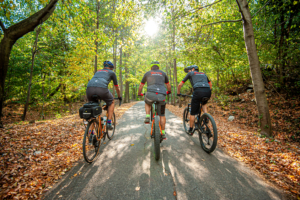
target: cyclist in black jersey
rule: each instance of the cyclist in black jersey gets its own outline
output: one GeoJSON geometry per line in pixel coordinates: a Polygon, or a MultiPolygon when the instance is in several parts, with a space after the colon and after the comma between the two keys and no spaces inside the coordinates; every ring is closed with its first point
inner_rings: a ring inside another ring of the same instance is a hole
{"type": "Polygon", "coordinates": [[[91,101],[93,100],[92,95],[97,95],[101,98],[99,99],[105,101],[107,106],[108,106],[108,111],[107,128],[110,130],[114,129],[113,128],[111,124],[111,121],[114,110],[114,98],[110,91],[108,89],[108,85],[112,79],[116,90],[117,94],[120,101],[122,101],[122,99],[119,88],[116,75],[112,70],[114,69],[114,64],[109,61],[105,61],[103,65],[105,69],[99,70],[95,73],[93,77],[88,83],[86,93],[88,100],[91,101]]]}
{"type": "Polygon", "coordinates": [[[139,96],[144,96],[141,93],[145,83],[147,82],[147,92],[145,96],[145,105],[146,117],[144,122],[146,123],[150,123],[150,113],[151,107],[154,102],[159,102],[158,105],[158,114],[160,117],[160,121],[162,133],[163,133],[162,138],[166,140],[165,131],[165,125],[166,121],[165,114],[165,99],[167,94],[171,94],[171,86],[170,86],[168,78],[165,72],[159,70],[159,66],[160,66],[158,61],[153,61],[151,64],[151,71],[146,72],[143,78],[139,87],[138,92],[139,96]],[[166,84],[168,91],[166,89],[165,84],[166,84]]]}
{"type": "MultiPolygon", "coordinates": [[[[193,134],[193,128],[195,119],[195,115],[199,114],[200,108],[200,102],[203,97],[206,97],[210,98],[211,96],[212,83],[211,82],[208,78],[204,72],[199,72],[199,70],[198,66],[194,65],[185,68],[185,72],[189,72],[188,73],[181,83],[178,85],[177,92],[177,96],[181,96],[180,92],[181,88],[185,82],[189,79],[194,90],[191,104],[190,123],[190,127],[189,132],[193,134]]],[[[204,113],[207,113],[207,100],[206,102],[202,102],[202,108],[204,113]]]]}

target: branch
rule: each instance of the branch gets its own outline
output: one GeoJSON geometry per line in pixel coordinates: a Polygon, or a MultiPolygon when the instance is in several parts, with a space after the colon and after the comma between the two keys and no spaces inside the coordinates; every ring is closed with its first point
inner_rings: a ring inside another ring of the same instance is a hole
{"type": "Polygon", "coordinates": [[[45,7],[29,17],[23,20],[18,23],[13,25],[7,29],[7,33],[9,34],[11,39],[16,40],[18,39],[29,32],[33,31],[37,26],[41,24],[48,19],[53,12],[54,12],[56,5],[59,0],[50,0],[50,1],[45,7]]]}
{"type": "Polygon", "coordinates": [[[190,13],[192,12],[193,13],[201,9],[212,6],[213,5],[222,1],[223,0],[219,0],[214,2],[213,3],[199,8],[188,11],[187,14],[186,14],[182,16],[180,16],[180,15],[172,19],[174,20],[180,17],[185,17],[190,13]]]}
{"type": "Polygon", "coordinates": [[[4,33],[6,30],[6,29],[4,25],[0,19],[0,25],[4,33]]]}
{"type": "Polygon", "coordinates": [[[211,23],[203,25],[201,26],[206,26],[220,23],[231,22],[238,22],[243,20],[241,19],[237,20],[228,20],[216,22],[211,23]]]}
{"type": "Polygon", "coordinates": [[[270,0],[266,3],[266,4],[257,11],[252,17],[256,16],[256,14],[262,10],[270,1],[270,0]]]}

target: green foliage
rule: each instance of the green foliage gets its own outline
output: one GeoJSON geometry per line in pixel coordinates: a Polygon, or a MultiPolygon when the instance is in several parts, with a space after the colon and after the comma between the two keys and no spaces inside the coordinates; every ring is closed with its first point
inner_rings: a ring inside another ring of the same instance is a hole
{"type": "MultiPolygon", "coordinates": [[[[31,102],[66,102],[78,100],[84,96],[87,84],[94,74],[95,54],[98,60],[98,69],[102,68],[102,61],[116,59],[116,72],[118,77],[122,72],[123,85],[126,81],[130,83],[130,94],[137,94],[137,88],[145,72],[150,70],[150,61],[155,60],[160,61],[162,70],[168,74],[174,92],[176,87],[173,64],[176,58],[177,72],[177,84],[185,77],[184,67],[194,64],[207,74],[213,85],[213,93],[220,94],[217,101],[225,107],[228,103],[228,96],[222,94],[226,90],[240,87],[251,79],[247,54],[244,43],[242,22],[206,25],[217,21],[241,19],[240,13],[235,1],[225,1],[203,9],[198,9],[210,3],[195,1],[146,1],[95,1],[65,0],[58,3],[55,11],[51,18],[42,24],[38,44],[33,71],[31,102]],[[159,32],[153,36],[148,36],[144,33],[143,24],[150,18],[158,19],[160,27],[159,32]],[[97,7],[99,3],[99,27],[97,30],[97,7]],[[120,50],[122,46],[122,65],[120,61],[120,50]],[[99,45],[96,53],[96,41],[99,45]]],[[[300,20],[299,11],[300,2],[296,1],[274,1],[260,0],[249,3],[254,27],[256,45],[265,80],[272,82],[275,88],[290,92],[300,91],[299,68],[299,25],[300,20]]],[[[24,103],[26,98],[35,33],[35,31],[26,35],[17,41],[11,53],[5,91],[7,100],[20,102],[24,103]]],[[[25,0],[16,1],[2,0],[0,4],[0,20],[8,27],[30,16],[47,4],[44,0],[31,1],[25,0]]],[[[182,88],[181,93],[192,94],[191,84],[187,83],[182,88]]],[[[0,39],[4,37],[1,29],[0,39]]]]}

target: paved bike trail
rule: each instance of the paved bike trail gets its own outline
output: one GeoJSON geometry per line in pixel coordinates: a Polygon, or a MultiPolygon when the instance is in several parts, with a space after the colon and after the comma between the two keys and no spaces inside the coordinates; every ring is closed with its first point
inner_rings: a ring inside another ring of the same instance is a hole
{"type": "Polygon", "coordinates": [[[88,164],[82,160],[69,172],[64,177],[53,189],[46,194],[45,199],[113,199],[111,200],[120,199],[151,199],[155,200],[160,199],[225,199],[284,199],[286,198],[282,192],[268,184],[255,173],[241,163],[230,157],[218,148],[211,154],[207,154],[201,149],[199,140],[197,135],[189,136],[183,132],[182,119],[177,117],[168,111],[166,111],[167,122],[166,129],[168,139],[161,144],[161,158],[157,162],[154,157],[153,140],[150,139],[150,125],[145,125],[143,122],[145,114],[144,106],[144,102],[139,102],[125,112],[123,116],[118,122],[114,138],[101,147],[100,154],[94,163],[88,164]]]}

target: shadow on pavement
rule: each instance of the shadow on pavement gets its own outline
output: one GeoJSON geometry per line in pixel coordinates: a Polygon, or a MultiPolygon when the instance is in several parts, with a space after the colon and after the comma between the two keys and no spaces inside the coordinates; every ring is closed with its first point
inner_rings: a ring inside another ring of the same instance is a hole
{"type": "Polygon", "coordinates": [[[45,199],[123,199],[223,199],[283,199],[284,197],[280,191],[267,184],[250,170],[237,161],[226,155],[221,150],[217,149],[211,154],[205,153],[201,148],[198,136],[191,137],[184,133],[183,129],[182,120],[168,111],[166,112],[167,122],[166,130],[167,134],[167,140],[161,143],[161,157],[159,161],[155,160],[154,155],[153,140],[150,139],[150,125],[145,125],[143,122],[145,114],[144,107],[144,103],[140,102],[127,111],[117,125],[117,130],[113,139],[102,146],[100,155],[94,163],[90,164],[81,161],[69,172],[65,176],[65,178],[46,194],[45,199]]]}

